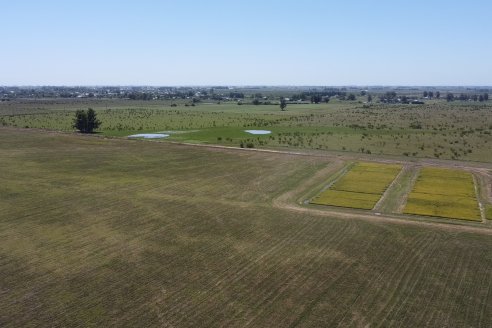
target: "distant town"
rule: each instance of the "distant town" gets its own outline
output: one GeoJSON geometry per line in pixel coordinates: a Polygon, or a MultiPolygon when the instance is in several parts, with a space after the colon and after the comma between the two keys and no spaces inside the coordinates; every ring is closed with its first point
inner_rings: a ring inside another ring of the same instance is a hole
{"type": "Polygon", "coordinates": [[[351,86],[346,87],[294,86],[221,86],[173,87],[165,86],[161,87],[147,86],[4,86],[0,88],[0,101],[7,101],[18,99],[56,99],[60,98],[75,99],[91,98],[100,99],[120,99],[149,101],[156,100],[189,100],[192,104],[203,101],[235,101],[239,104],[246,102],[256,105],[268,105],[281,98],[288,102],[297,103],[315,103],[328,102],[332,99],[351,101],[390,103],[423,104],[426,100],[439,99],[467,101],[487,101],[492,91],[492,87],[386,87],[382,86],[360,87],[351,86]]]}

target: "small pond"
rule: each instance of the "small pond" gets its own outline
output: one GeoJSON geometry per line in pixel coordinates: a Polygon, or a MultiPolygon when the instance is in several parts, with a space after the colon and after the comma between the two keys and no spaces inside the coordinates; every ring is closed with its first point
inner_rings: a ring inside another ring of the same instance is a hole
{"type": "Polygon", "coordinates": [[[255,135],[262,135],[271,134],[271,131],[267,130],[244,130],[245,132],[255,135]]]}
{"type": "Polygon", "coordinates": [[[128,136],[128,138],[138,138],[151,139],[164,138],[169,137],[169,134],[153,133],[148,133],[144,134],[137,134],[128,136]]]}

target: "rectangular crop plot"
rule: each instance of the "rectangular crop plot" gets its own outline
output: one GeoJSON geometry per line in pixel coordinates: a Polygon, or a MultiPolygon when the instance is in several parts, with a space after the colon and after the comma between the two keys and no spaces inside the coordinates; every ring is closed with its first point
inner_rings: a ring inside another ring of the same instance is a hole
{"type": "Polygon", "coordinates": [[[311,201],[312,204],[326,205],[351,208],[366,209],[372,210],[388,187],[402,169],[401,165],[384,164],[360,162],[355,164],[351,169],[328,189],[322,192],[311,201]]]}
{"type": "Polygon", "coordinates": [[[476,197],[473,178],[471,174],[461,170],[457,170],[437,168],[423,168],[421,171],[413,189],[408,198],[404,213],[449,218],[469,220],[481,221],[481,216],[476,197]]]}

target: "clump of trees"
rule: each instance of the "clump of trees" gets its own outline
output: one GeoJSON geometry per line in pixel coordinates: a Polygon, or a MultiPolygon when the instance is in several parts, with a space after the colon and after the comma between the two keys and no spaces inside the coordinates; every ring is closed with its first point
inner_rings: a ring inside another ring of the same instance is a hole
{"type": "Polygon", "coordinates": [[[285,99],[283,98],[281,98],[280,103],[280,105],[281,111],[285,111],[287,106],[287,103],[285,99]]]}
{"type": "Polygon", "coordinates": [[[82,133],[93,133],[97,129],[98,129],[101,123],[97,118],[96,112],[90,107],[87,111],[81,110],[76,110],[75,117],[73,123],[73,127],[82,133]]]}

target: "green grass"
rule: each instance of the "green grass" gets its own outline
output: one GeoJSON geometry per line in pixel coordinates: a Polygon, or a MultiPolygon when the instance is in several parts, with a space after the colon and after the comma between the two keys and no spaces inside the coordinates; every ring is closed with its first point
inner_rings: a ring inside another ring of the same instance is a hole
{"type": "Polygon", "coordinates": [[[277,105],[238,105],[234,102],[212,103],[200,103],[194,107],[185,107],[183,101],[178,101],[178,107],[171,107],[171,101],[75,100],[20,100],[9,102],[0,102],[0,126],[40,128],[55,130],[72,131],[71,122],[76,109],[95,108],[102,123],[100,134],[123,137],[137,133],[169,130],[194,132],[173,135],[167,140],[201,143],[211,143],[237,147],[242,143],[252,143],[255,147],[311,149],[406,156],[491,162],[492,149],[492,103],[472,104],[458,102],[453,104],[436,100],[423,106],[374,104],[368,107],[359,102],[346,102],[334,100],[327,104],[289,104],[286,112],[281,112],[277,105]],[[272,129],[272,136],[252,136],[244,134],[243,129],[272,129]],[[409,126],[418,121],[423,128],[415,130],[409,126]]]}
{"type": "Polygon", "coordinates": [[[407,204],[403,213],[468,220],[481,221],[481,217],[475,192],[474,182],[471,174],[465,171],[435,168],[423,168],[412,191],[408,197],[407,204]]]}
{"type": "Polygon", "coordinates": [[[489,289],[492,284],[492,240],[489,235],[468,232],[458,233],[435,227],[396,224],[324,217],[272,207],[272,200],[297,186],[327,165],[326,159],[191,147],[164,143],[86,137],[0,128],[0,327],[67,326],[187,327],[248,326],[252,327],[409,326],[488,326],[492,326],[492,306],[489,289]]]}
{"type": "Polygon", "coordinates": [[[382,195],[401,170],[401,165],[369,163],[359,162],[354,165],[347,173],[338,180],[328,189],[322,192],[310,202],[314,204],[365,209],[372,209],[376,204],[382,195]]]}

